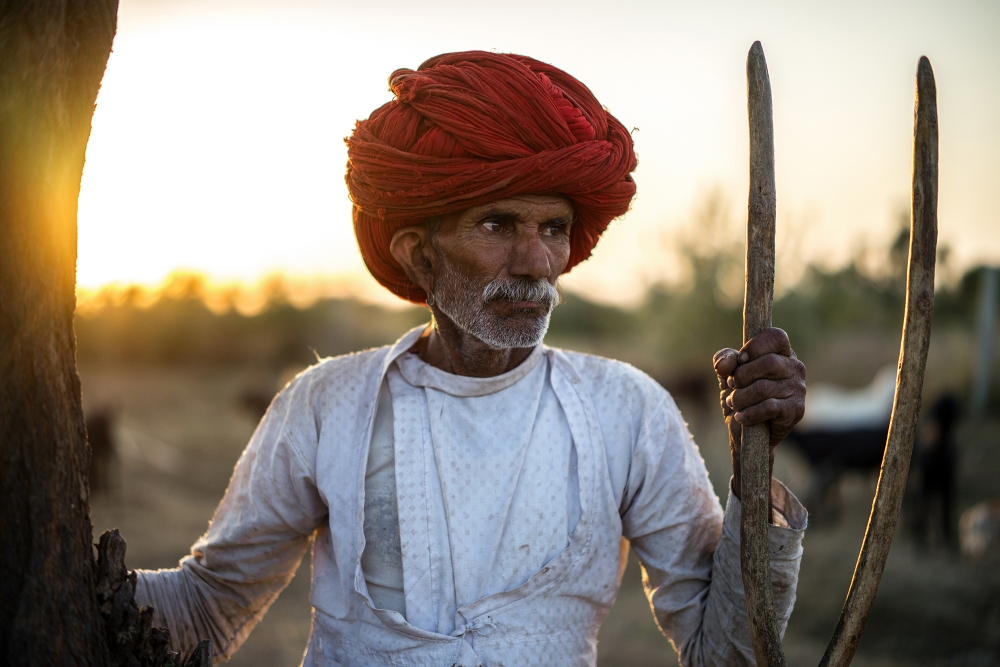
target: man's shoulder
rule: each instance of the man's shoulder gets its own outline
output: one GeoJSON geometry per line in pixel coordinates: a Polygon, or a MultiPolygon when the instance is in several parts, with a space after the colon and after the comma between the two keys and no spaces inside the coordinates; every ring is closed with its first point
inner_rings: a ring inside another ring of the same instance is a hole
{"type": "Polygon", "coordinates": [[[648,454],[652,451],[661,452],[667,447],[683,445],[686,433],[679,410],[668,391],[646,373],[625,362],[589,354],[562,350],[553,350],[553,371],[562,366],[572,385],[592,406],[601,429],[613,481],[618,480],[619,486],[624,483],[637,448],[645,441],[642,451],[648,454]]]}
{"type": "Polygon", "coordinates": [[[369,365],[380,366],[391,349],[390,345],[383,346],[320,359],[317,363],[305,370],[302,374],[312,374],[321,377],[335,376],[342,373],[352,372],[369,365]]]}
{"type": "Polygon", "coordinates": [[[322,359],[295,376],[282,391],[283,394],[300,397],[307,396],[310,402],[335,394],[342,395],[364,391],[371,384],[377,381],[383,363],[390,349],[389,345],[322,359]]]}
{"type": "Polygon", "coordinates": [[[550,348],[555,355],[569,365],[595,399],[595,403],[618,404],[624,401],[637,407],[648,407],[669,399],[669,395],[661,385],[646,373],[626,362],[592,354],[556,348],[550,348]]]}

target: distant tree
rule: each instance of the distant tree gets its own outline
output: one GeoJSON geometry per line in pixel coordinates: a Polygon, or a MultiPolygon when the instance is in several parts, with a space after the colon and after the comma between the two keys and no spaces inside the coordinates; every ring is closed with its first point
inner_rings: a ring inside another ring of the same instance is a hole
{"type": "Polygon", "coordinates": [[[88,454],[75,356],[74,319],[78,197],[95,101],[116,31],[117,0],[0,0],[0,509],[0,663],[7,665],[108,665],[110,659],[96,595],[96,577],[88,503],[88,454]]]}

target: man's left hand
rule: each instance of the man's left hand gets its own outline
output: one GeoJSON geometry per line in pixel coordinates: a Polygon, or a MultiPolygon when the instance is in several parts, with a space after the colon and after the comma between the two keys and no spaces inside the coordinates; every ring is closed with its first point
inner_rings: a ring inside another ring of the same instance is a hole
{"type": "Polygon", "coordinates": [[[734,470],[733,489],[735,496],[740,497],[740,453],[742,426],[768,422],[770,426],[770,459],[773,466],[774,447],[785,438],[804,413],[806,389],[805,382],[805,367],[797,358],[784,331],[777,328],[769,328],[750,340],[738,351],[731,348],[721,350],[714,355],[714,367],[719,380],[721,406],[729,431],[734,470]]]}

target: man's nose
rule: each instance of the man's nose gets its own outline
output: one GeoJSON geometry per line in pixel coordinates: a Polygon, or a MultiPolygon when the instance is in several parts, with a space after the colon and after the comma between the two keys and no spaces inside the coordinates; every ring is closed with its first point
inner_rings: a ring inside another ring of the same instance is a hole
{"type": "Polygon", "coordinates": [[[514,238],[510,264],[508,269],[511,276],[528,277],[535,280],[548,278],[551,272],[551,265],[548,249],[536,230],[519,230],[514,238]]]}

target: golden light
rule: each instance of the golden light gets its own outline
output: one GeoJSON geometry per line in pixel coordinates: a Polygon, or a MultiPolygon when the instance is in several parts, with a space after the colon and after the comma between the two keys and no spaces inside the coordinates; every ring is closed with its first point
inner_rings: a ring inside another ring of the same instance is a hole
{"type": "Polygon", "coordinates": [[[352,293],[393,303],[365,272],[355,245],[343,177],[346,153],[342,140],[358,119],[390,99],[385,79],[397,67],[413,67],[437,52],[475,48],[526,53],[556,64],[584,80],[628,127],[636,127],[639,194],[625,220],[612,226],[591,260],[569,275],[567,285],[601,299],[638,299],[650,281],[671,276],[661,239],[689,218],[706,192],[718,187],[729,194],[733,216],[743,217],[746,182],[745,52],[755,38],[765,41],[774,87],[779,234],[809,218],[811,232],[801,246],[802,260],[842,262],[860,239],[879,240],[892,234],[899,202],[907,200],[914,66],[921,52],[931,56],[940,82],[942,151],[941,234],[961,263],[1000,257],[1000,214],[987,190],[1000,178],[1000,131],[992,118],[1000,104],[1000,41],[990,38],[1000,26],[1000,11],[987,3],[971,5],[961,14],[932,10],[905,24],[906,6],[887,5],[867,13],[864,26],[850,19],[860,8],[843,7],[833,14],[771,2],[751,11],[739,3],[695,5],[628,2],[612,11],[585,3],[573,13],[556,4],[514,2],[500,11],[468,3],[361,5],[266,2],[164,5],[123,0],[118,33],[95,114],[80,198],[78,282],[85,291],[111,282],[156,284],[178,269],[203,272],[212,283],[255,282],[274,272],[307,277],[352,293]]]}

